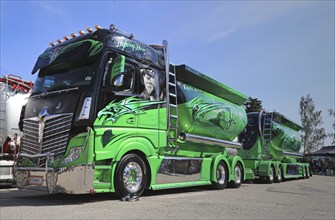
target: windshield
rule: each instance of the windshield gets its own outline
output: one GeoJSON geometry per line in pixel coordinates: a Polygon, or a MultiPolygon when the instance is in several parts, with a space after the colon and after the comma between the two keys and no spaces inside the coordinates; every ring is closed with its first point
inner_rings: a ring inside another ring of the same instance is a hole
{"type": "Polygon", "coordinates": [[[52,66],[47,67],[40,70],[37,78],[34,85],[33,91],[33,95],[45,92],[49,92],[59,90],[79,87],[85,87],[90,85],[92,81],[95,74],[96,68],[96,64],[91,64],[93,65],[79,67],[70,69],[66,68],[56,68],[52,66]]]}

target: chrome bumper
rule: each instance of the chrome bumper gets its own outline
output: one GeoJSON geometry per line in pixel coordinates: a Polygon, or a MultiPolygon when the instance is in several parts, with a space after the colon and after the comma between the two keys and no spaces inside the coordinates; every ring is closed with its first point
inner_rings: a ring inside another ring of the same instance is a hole
{"type": "Polygon", "coordinates": [[[18,158],[31,158],[35,158],[41,156],[47,156],[47,162],[45,168],[41,167],[23,167],[15,166],[15,178],[18,189],[26,189],[48,191],[49,193],[58,192],[62,193],[79,194],[86,194],[94,192],[93,186],[94,174],[94,170],[93,165],[81,165],[69,167],[65,167],[60,169],[53,168],[53,155],[35,155],[19,154],[18,158]]]}

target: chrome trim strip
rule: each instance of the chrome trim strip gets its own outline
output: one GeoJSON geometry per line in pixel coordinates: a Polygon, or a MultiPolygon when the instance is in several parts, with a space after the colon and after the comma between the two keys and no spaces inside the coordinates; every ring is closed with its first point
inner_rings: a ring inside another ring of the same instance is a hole
{"type": "Polygon", "coordinates": [[[285,152],[284,150],[283,155],[292,156],[303,157],[303,154],[299,153],[289,152],[285,152]]]}
{"type": "Polygon", "coordinates": [[[191,158],[171,157],[164,157],[157,172],[156,177],[156,184],[160,184],[177,183],[187,182],[200,181],[201,179],[201,169],[203,158],[191,158]]]}
{"type": "Polygon", "coordinates": [[[218,145],[225,147],[236,148],[240,149],[241,147],[242,149],[242,145],[241,143],[229,141],[218,139],[207,137],[190,134],[185,133],[181,133],[179,137],[181,141],[188,141],[198,143],[202,143],[218,145]]]}

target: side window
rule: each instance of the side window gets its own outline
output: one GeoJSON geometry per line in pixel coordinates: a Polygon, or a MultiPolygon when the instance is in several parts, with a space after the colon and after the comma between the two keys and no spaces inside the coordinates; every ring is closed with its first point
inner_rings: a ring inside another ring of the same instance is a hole
{"type": "Polygon", "coordinates": [[[132,92],[134,88],[135,68],[132,64],[125,63],[125,57],[121,55],[120,55],[115,58],[116,59],[112,59],[107,63],[106,67],[106,71],[104,83],[104,87],[110,88],[112,90],[116,92],[132,92]]]}
{"type": "Polygon", "coordinates": [[[133,65],[127,64],[126,63],[124,70],[124,72],[114,77],[113,78],[111,82],[111,86],[114,92],[115,91],[129,92],[133,91],[134,85],[134,81],[135,69],[133,65]]]}

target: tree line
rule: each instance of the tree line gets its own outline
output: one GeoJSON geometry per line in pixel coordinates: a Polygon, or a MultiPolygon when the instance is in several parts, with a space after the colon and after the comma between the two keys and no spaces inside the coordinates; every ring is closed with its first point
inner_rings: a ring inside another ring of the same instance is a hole
{"type": "MultiPolygon", "coordinates": [[[[324,146],[324,142],[327,137],[330,137],[332,141],[331,144],[335,146],[335,109],[328,109],[329,116],[333,119],[333,125],[332,123],[333,132],[326,134],[325,128],[321,127],[323,124],[321,113],[323,112],[321,110],[317,110],[314,102],[311,96],[308,94],[300,98],[299,108],[299,112],[301,120],[302,129],[301,131],[301,135],[303,150],[304,154],[312,152],[319,149],[324,146]]],[[[262,105],[262,101],[256,98],[249,97],[249,98],[244,104],[247,112],[255,112],[266,111],[262,105]]]]}

